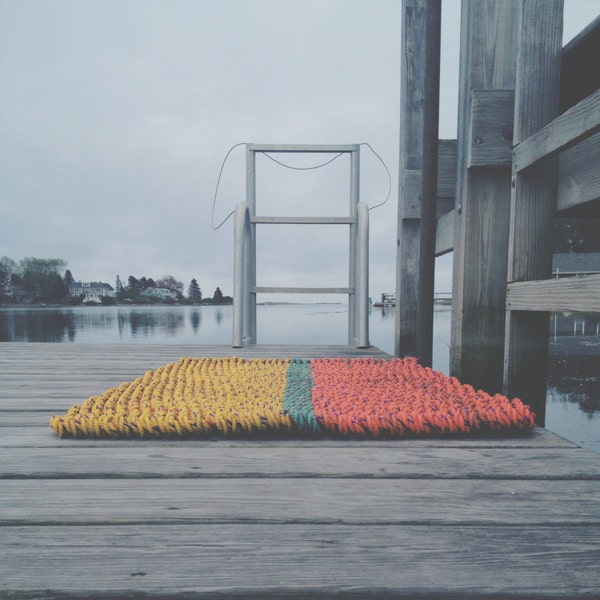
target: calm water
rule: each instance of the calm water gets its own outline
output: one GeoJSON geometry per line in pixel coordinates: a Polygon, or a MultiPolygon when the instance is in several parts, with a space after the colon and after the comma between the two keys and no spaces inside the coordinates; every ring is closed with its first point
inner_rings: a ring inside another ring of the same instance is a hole
{"type": "MultiPolygon", "coordinates": [[[[215,344],[230,344],[232,333],[232,306],[99,307],[64,308],[20,308],[0,309],[0,342],[110,343],[215,344]]],[[[546,426],[551,430],[585,447],[600,453],[600,327],[598,320],[559,315],[552,318],[550,345],[551,357],[546,426]]],[[[347,306],[340,304],[277,304],[257,306],[258,338],[259,343],[347,344],[347,306]]],[[[450,332],[450,306],[436,306],[434,328],[433,368],[448,373],[450,332]]],[[[371,343],[392,355],[394,350],[394,309],[373,308],[369,322],[371,343]]]]}

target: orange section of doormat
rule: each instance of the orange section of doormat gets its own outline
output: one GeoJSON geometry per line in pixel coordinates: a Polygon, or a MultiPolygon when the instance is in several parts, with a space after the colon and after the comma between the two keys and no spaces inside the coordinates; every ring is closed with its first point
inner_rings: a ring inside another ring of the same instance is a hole
{"type": "Polygon", "coordinates": [[[463,435],[493,431],[515,431],[532,429],[535,415],[520,400],[478,391],[454,378],[421,366],[413,359],[315,359],[311,360],[210,358],[184,358],[177,362],[146,373],[136,380],[122,384],[71,408],[64,416],[54,416],[49,424],[60,437],[117,437],[243,435],[278,433],[372,437],[397,437],[427,435],[463,435]]]}

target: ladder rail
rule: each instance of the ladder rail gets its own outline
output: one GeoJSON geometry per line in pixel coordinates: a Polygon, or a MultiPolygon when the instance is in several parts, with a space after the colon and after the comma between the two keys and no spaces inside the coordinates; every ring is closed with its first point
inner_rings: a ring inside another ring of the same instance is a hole
{"type": "Polygon", "coordinates": [[[360,145],[276,145],[248,144],[246,148],[246,202],[240,202],[236,208],[234,223],[234,271],[233,348],[256,343],[256,295],[262,293],[347,294],[349,307],[348,328],[348,345],[360,348],[369,347],[368,330],[368,243],[369,217],[368,206],[359,200],[359,157],[360,145]],[[261,153],[284,152],[351,153],[349,216],[311,217],[279,217],[256,215],[256,152],[261,153]],[[349,256],[348,287],[338,287],[256,286],[256,224],[341,224],[349,226],[349,256]]]}

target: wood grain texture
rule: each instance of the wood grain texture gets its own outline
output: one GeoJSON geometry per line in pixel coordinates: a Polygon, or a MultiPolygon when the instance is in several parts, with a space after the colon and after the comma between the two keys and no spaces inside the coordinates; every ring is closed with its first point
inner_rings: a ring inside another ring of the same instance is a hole
{"type": "Polygon", "coordinates": [[[507,306],[510,310],[529,311],[548,311],[552,312],[565,311],[600,312],[600,275],[588,275],[588,276],[509,283],[507,287],[507,306]]]}
{"type": "Polygon", "coordinates": [[[586,215],[600,216],[600,170],[598,166],[600,162],[600,132],[590,138],[563,152],[559,156],[557,202],[557,210],[563,212],[568,211],[569,216],[577,216],[584,210],[586,215]]]}
{"type": "MultiPolygon", "coordinates": [[[[519,437],[393,440],[271,438],[151,439],[59,439],[46,423],[51,410],[94,388],[104,389],[116,377],[135,375],[184,355],[203,355],[205,348],[118,345],[81,347],[65,344],[0,344],[0,596],[19,600],[72,598],[355,598],[523,598],[587,597],[600,587],[597,565],[600,545],[600,457],[540,428],[519,437]]],[[[228,347],[209,347],[210,356],[229,354],[228,347]]],[[[267,355],[294,352],[270,347],[267,355]]]]}
{"type": "Polygon", "coordinates": [[[590,137],[600,130],[600,89],[580,102],[575,106],[559,116],[514,147],[512,160],[513,172],[518,172],[525,169],[543,158],[551,156],[569,148],[590,137]]]}
{"type": "Polygon", "coordinates": [[[131,441],[90,446],[77,441],[57,452],[48,452],[48,447],[15,447],[5,454],[0,465],[0,479],[160,479],[271,478],[294,479],[356,479],[364,483],[365,479],[431,480],[435,479],[486,480],[600,480],[600,457],[580,450],[565,454],[565,446],[545,447],[523,438],[520,448],[518,439],[504,440],[494,448],[489,440],[473,441],[471,447],[456,440],[418,440],[407,440],[403,443],[331,441],[327,443],[298,439],[295,444],[278,441],[259,443],[249,440],[234,442],[218,440],[201,443],[171,441],[169,445],[158,443],[141,445],[131,441]],[[541,462],[547,465],[543,473],[538,470],[541,462]]]}
{"type": "MultiPolygon", "coordinates": [[[[476,115],[500,111],[492,120],[497,124],[505,123],[507,106],[501,107],[495,100],[515,89],[516,60],[519,30],[515,20],[521,9],[520,0],[486,0],[479,2],[463,2],[461,13],[461,50],[460,54],[456,218],[454,226],[454,251],[452,321],[450,357],[450,373],[462,380],[490,392],[500,391],[502,384],[504,324],[510,190],[510,166],[469,167],[469,157],[472,146],[473,120],[476,115]],[[481,105],[476,112],[471,105],[476,94],[479,101],[492,100],[489,109],[481,105]]],[[[500,124],[492,135],[503,139],[510,134],[500,124]]]]}
{"type": "Polygon", "coordinates": [[[546,526],[569,523],[578,526],[600,523],[597,507],[600,502],[599,480],[585,481],[573,487],[572,480],[491,480],[482,485],[481,481],[452,480],[411,480],[375,479],[365,484],[365,478],[275,478],[266,482],[264,478],[234,478],[174,479],[168,482],[163,479],[95,479],[79,480],[76,487],[65,485],[65,479],[2,481],[3,506],[0,527],[19,525],[40,526],[147,524],[199,524],[222,523],[265,524],[288,523],[366,525],[474,525],[546,526]],[[559,494],[564,505],[555,501],[555,494],[559,494]]]}
{"type": "MultiPolygon", "coordinates": [[[[557,117],[559,108],[563,5],[563,0],[528,0],[522,5],[515,101],[515,117],[514,140],[518,144],[537,134],[557,117]]],[[[550,277],[552,265],[552,235],[556,203],[557,177],[557,156],[551,156],[524,171],[513,170],[510,216],[507,281],[514,282],[544,279],[550,277]]],[[[548,319],[538,314],[523,315],[510,310],[507,304],[503,382],[503,392],[512,396],[518,396],[534,407],[537,423],[543,426],[545,422],[546,378],[548,355],[548,319]]],[[[550,126],[550,131],[560,139],[561,128],[556,129],[550,126]]],[[[573,124],[570,120],[560,121],[566,127],[573,124]]]]}
{"type": "Polygon", "coordinates": [[[589,598],[597,595],[599,580],[597,565],[600,555],[600,526],[579,527],[433,526],[268,525],[202,525],[86,527],[9,527],[0,529],[0,539],[6,552],[0,566],[0,591],[7,589],[7,582],[11,582],[12,598],[54,598],[67,596],[105,598],[111,593],[123,598],[145,593],[172,598],[176,594],[198,598],[358,598],[589,598]]]}

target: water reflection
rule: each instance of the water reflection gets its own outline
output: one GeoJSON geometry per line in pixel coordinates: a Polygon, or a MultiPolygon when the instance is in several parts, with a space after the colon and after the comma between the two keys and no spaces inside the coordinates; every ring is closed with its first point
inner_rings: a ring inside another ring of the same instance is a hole
{"type": "Polygon", "coordinates": [[[195,334],[196,332],[196,335],[201,324],[201,314],[199,310],[193,310],[190,315],[190,323],[195,334]]]}
{"type": "Polygon", "coordinates": [[[594,314],[559,313],[551,315],[550,328],[548,383],[548,395],[560,396],[567,402],[578,404],[582,412],[589,415],[600,412],[600,315],[594,314]]]}
{"type": "MultiPolygon", "coordinates": [[[[202,310],[213,312],[213,307],[198,308],[194,307],[150,307],[146,308],[124,307],[75,307],[70,308],[0,309],[0,342],[83,342],[87,343],[108,342],[142,342],[147,341],[184,343],[194,340],[200,334],[202,321],[202,310]]],[[[220,308],[215,319],[218,326],[224,321],[220,308]]]]}

